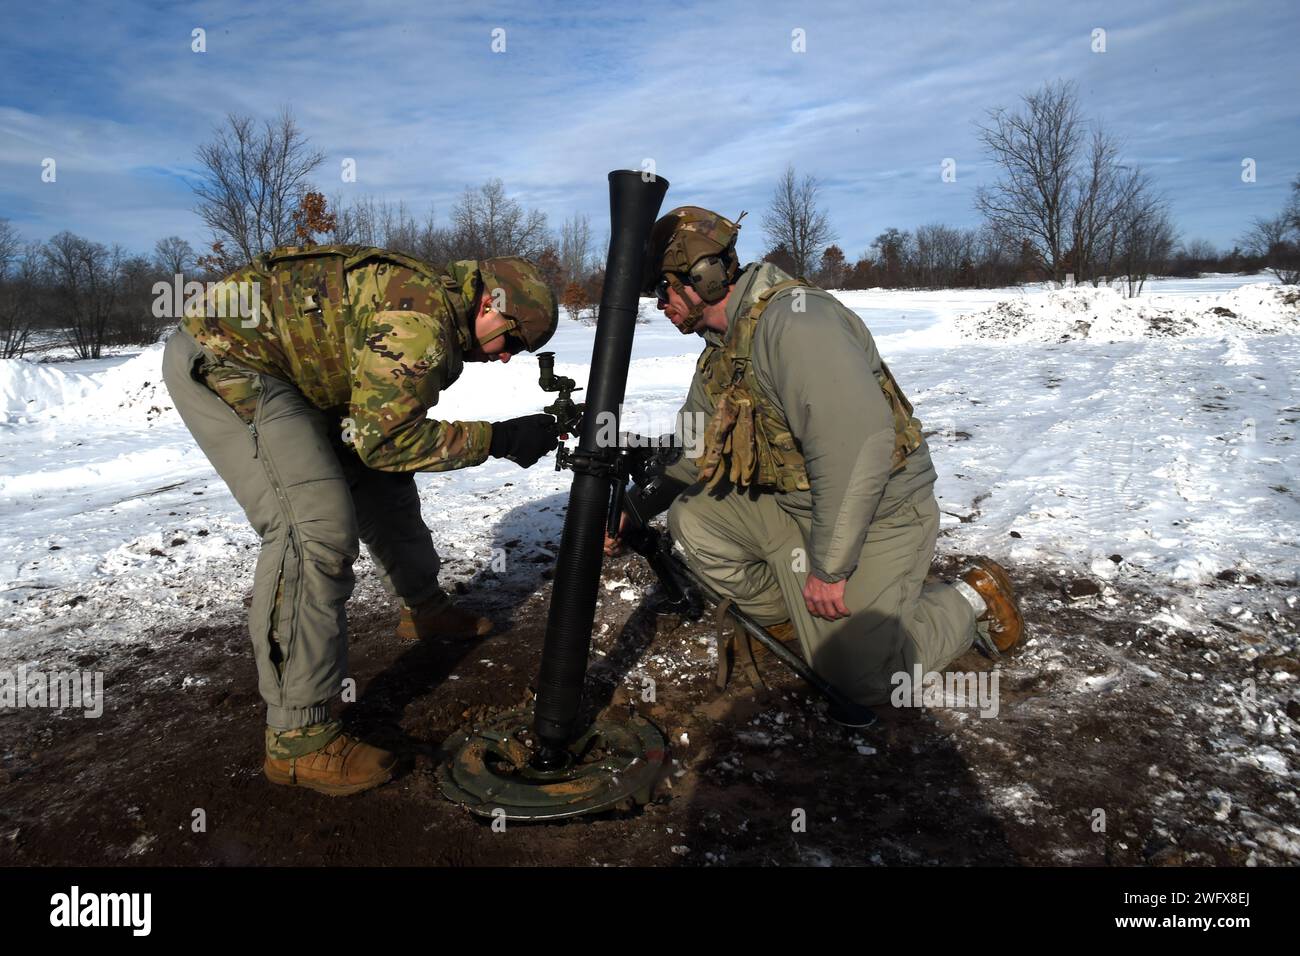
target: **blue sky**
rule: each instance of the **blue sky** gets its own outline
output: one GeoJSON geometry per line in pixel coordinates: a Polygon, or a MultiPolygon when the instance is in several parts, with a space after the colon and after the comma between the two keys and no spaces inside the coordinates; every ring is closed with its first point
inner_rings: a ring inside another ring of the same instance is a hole
{"type": "Polygon", "coordinates": [[[765,249],[758,221],[785,163],[819,177],[841,247],[857,257],[883,228],[937,222],[974,226],[973,190],[996,174],[980,151],[973,126],[991,106],[1014,106],[1021,95],[1054,78],[1076,81],[1083,110],[1125,141],[1124,159],[1147,168],[1169,198],[1181,235],[1228,246],[1254,216],[1276,213],[1300,167],[1300,59],[1294,51],[1300,4],[1289,2],[1050,2],[499,4],[300,3],[19,4],[5,0],[9,28],[0,33],[0,211],[27,237],[44,239],[63,229],[144,252],[162,235],[179,234],[198,246],[206,238],[188,185],[197,172],[193,151],[231,111],[268,118],[286,104],[327,159],[316,179],[322,191],[401,199],[423,216],[431,202],[442,221],[462,189],[499,175],[517,198],[548,213],[554,226],[574,212],[587,212],[600,233],[607,219],[606,172],[652,160],[672,184],[667,205],[698,203],[732,215],[749,209],[740,252],[751,259],[765,249]],[[43,158],[57,159],[57,183],[41,182],[43,158]],[[358,182],[341,182],[342,159],[357,160],[358,182]],[[206,29],[207,53],[191,52],[191,30],[206,29]],[[943,183],[939,164],[956,159],[957,182],[943,183]],[[1241,182],[1241,161],[1257,163],[1257,182],[1241,182]],[[1091,51],[1093,29],[1106,30],[1106,53],[1091,51]],[[506,52],[491,52],[492,30],[505,29],[506,52]],[[806,31],[806,53],[790,49],[794,29],[806,31]]]}

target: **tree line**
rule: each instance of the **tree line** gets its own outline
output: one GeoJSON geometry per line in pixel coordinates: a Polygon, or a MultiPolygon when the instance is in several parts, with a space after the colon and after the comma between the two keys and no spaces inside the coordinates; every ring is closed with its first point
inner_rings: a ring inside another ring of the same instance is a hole
{"type": "Polygon", "coordinates": [[[1083,118],[1073,83],[1052,82],[1025,96],[1019,109],[994,108],[977,127],[978,138],[1000,175],[996,182],[978,188],[974,203],[983,220],[978,228],[958,228],[935,222],[908,230],[891,227],[880,233],[864,253],[851,263],[835,240],[828,213],[820,205],[821,183],[813,176],[798,177],[790,165],[778,181],[762,224],[769,249],[763,258],[826,287],[843,289],[992,287],[1037,281],[1119,284],[1130,296],[1139,292],[1148,276],[1160,274],[1190,277],[1209,271],[1237,272],[1269,269],[1283,282],[1296,282],[1300,249],[1300,177],[1295,181],[1287,207],[1275,217],[1258,218],[1231,250],[1221,251],[1202,239],[1179,240],[1166,199],[1147,172],[1122,161],[1122,143],[1098,121],[1083,118]]]}
{"type": "Polygon", "coordinates": [[[195,153],[203,173],[194,187],[197,214],[209,231],[209,244],[200,251],[178,235],[160,239],[150,255],[130,253],[117,244],[110,246],[64,231],[44,242],[25,242],[9,221],[0,218],[0,357],[10,358],[53,346],[67,346],[77,358],[99,358],[107,347],[150,344],[174,324],[175,318],[154,316],[155,285],[182,275],[186,281],[216,281],[270,250],[287,244],[363,244],[389,248],[433,263],[516,254],[538,262],[552,286],[565,291],[570,311],[593,308],[604,280],[589,217],[575,214],[553,232],[543,211],[523,207],[497,178],[466,189],[453,205],[445,223],[436,222],[432,206],[419,217],[405,205],[370,196],[328,199],[312,184],[325,156],[312,148],[288,111],[259,124],[249,117],[231,115],[195,153]]]}
{"type": "Polygon", "coordinates": [[[7,219],[0,219],[0,358],[13,358],[50,346],[68,345],[77,358],[99,358],[106,347],[148,344],[175,321],[154,318],[154,284],[191,269],[196,258],[188,241],[172,235],[157,242],[151,255],[130,254],[117,244],[107,246],[64,230],[46,241],[25,242],[7,219]]]}
{"type": "MultiPolygon", "coordinates": [[[[603,284],[603,245],[585,214],[575,214],[553,230],[544,211],[527,208],[496,178],[464,190],[440,222],[432,206],[420,212],[377,196],[324,195],[314,183],[324,161],[287,110],[269,120],[231,114],[195,152],[201,172],[194,187],[196,213],[209,232],[208,246],[199,252],[180,236],[166,236],[145,256],[63,231],[44,242],[25,242],[9,221],[0,218],[0,357],[14,357],[48,345],[66,345],[78,358],[98,358],[107,346],[150,344],[175,321],[153,316],[154,285],[180,274],[188,280],[217,280],[271,249],[287,244],[350,243],[385,247],[437,264],[462,259],[518,254],[537,262],[571,318],[594,314],[603,284]]],[[[1232,250],[1222,251],[1202,239],[1179,241],[1166,201],[1147,172],[1122,161],[1122,144],[1098,123],[1082,117],[1073,85],[1055,81],[1024,97],[1019,109],[992,109],[978,126],[978,138],[1001,175],[976,191],[975,206],[982,224],[968,229],[934,222],[907,229],[887,227],[853,260],[838,244],[818,179],[787,166],[760,221],[770,262],[831,289],[1000,287],[1035,281],[1119,282],[1131,296],[1151,274],[1194,276],[1206,272],[1272,271],[1282,283],[1300,282],[1300,176],[1277,216],[1256,218],[1232,250]]]]}

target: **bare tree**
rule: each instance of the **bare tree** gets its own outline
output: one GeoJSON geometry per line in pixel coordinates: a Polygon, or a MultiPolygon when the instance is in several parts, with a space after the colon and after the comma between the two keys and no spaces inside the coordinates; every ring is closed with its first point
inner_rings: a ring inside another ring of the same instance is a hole
{"type": "Polygon", "coordinates": [[[23,244],[20,235],[7,218],[0,217],[0,279],[4,278],[8,273],[11,266],[19,254],[23,244]]]}
{"type": "MultiPolygon", "coordinates": [[[[914,232],[912,268],[916,284],[923,288],[936,288],[951,287],[962,283],[964,271],[969,273],[973,268],[971,262],[974,255],[975,233],[936,223],[919,226],[914,232]]],[[[968,284],[974,280],[968,277],[964,280],[968,284]]]]}
{"type": "Polygon", "coordinates": [[[123,251],[117,246],[110,248],[75,235],[65,230],[52,238],[42,249],[50,273],[51,289],[55,308],[65,332],[68,343],[79,358],[99,358],[107,341],[112,318],[117,307],[123,251]]]}
{"type": "Polygon", "coordinates": [[[579,283],[590,272],[592,253],[592,242],[590,220],[586,214],[577,214],[563,222],[560,231],[560,240],[558,254],[565,283],[579,283]]]}
{"type": "Polygon", "coordinates": [[[806,276],[811,274],[821,250],[833,242],[836,237],[829,223],[828,214],[817,206],[821,183],[810,174],[799,180],[793,164],[788,164],[777,184],[768,211],[764,214],[762,225],[766,239],[772,248],[784,246],[793,260],[797,274],[806,276]]]}
{"type": "Polygon", "coordinates": [[[1149,186],[1144,173],[1119,163],[1120,143],[1095,125],[1089,138],[1087,155],[1078,176],[1072,199],[1070,241],[1067,265],[1078,281],[1091,281],[1094,287],[1115,270],[1114,257],[1119,250],[1118,231],[1121,226],[1121,217],[1131,212],[1135,203],[1140,203],[1139,194],[1149,186]]]}
{"type": "Polygon", "coordinates": [[[1292,183],[1292,192],[1284,213],[1293,230],[1300,234],[1300,174],[1292,183]]]}
{"type": "MultiPolygon", "coordinates": [[[[378,231],[378,246],[411,255],[418,255],[424,230],[421,223],[402,200],[394,204],[384,201],[379,205],[378,231]]],[[[431,208],[428,214],[428,223],[432,228],[434,213],[431,208]]]]}
{"type": "Polygon", "coordinates": [[[157,241],[154,250],[153,263],[157,271],[166,277],[185,273],[195,265],[195,253],[189,242],[178,236],[169,236],[157,241]]]}
{"type": "Polygon", "coordinates": [[[1130,297],[1140,293],[1147,278],[1169,260],[1176,240],[1176,234],[1169,216],[1167,201],[1155,192],[1145,174],[1138,174],[1135,184],[1128,193],[1115,218],[1115,274],[1123,279],[1126,294],[1130,297]]]}
{"type": "Polygon", "coordinates": [[[303,195],[310,190],[309,176],[324,162],[324,154],[311,148],[287,108],[273,121],[268,119],[259,126],[251,117],[228,114],[225,126],[214,129],[214,140],[199,147],[196,154],[207,175],[194,187],[198,199],[197,212],[211,231],[214,256],[220,267],[234,268],[273,248],[292,242],[296,230],[293,215],[303,195]]]}
{"type": "Polygon", "coordinates": [[[154,283],[161,279],[169,279],[177,273],[161,274],[156,264],[143,256],[128,256],[120,262],[117,279],[118,287],[115,297],[115,307],[110,318],[109,340],[116,345],[149,345],[156,341],[163,330],[174,323],[172,319],[157,319],[152,312],[154,283]]]}
{"type": "Polygon", "coordinates": [[[1241,241],[1249,253],[1263,260],[1264,265],[1283,284],[1300,284],[1300,175],[1292,184],[1292,191],[1286,206],[1279,214],[1273,217],[1258,217],[1252,220],[1251,227],[1241,241]]]}
{"type": "Polygon", "coordinates": [[[25,353],[40,314],[39,299],[43,285],[43,260],[40,243],[23,243],[20,236],[5,219],[0,219],[0,358],[18,358],[25,353]]]}
{"type": "Polygon", "coordinates": [[[1219,253],[1216,247],[1208,240],[1198,238],[1184,242],[1180,247],[1179,254],[1185,256],[1192,261],[1213,261],[1219,258],[1219,253]]]}
{"type": "Polygon", "coordinates": [[[451,218],[457,241],[468,258],[487,258],[499,256],[520,256],[534,260],[549,242],[546,215],[538,210],[525,210],[519,202],[506,194],[504,183],[499,178],[490,180],[477,189],[467,188],[452,211],[451,218]]]}
{"type": "Polygon", "coordinates": [[[332,243],[374,246],[401,252],[432,264],[443,264],[457,259],[474,258],[478,251],[477,246],[462,239],[457,230],[437,226],[434,207],[431,203],[422,220],[403,201],[393,202],[368,196],[347,202],[337,195],[331,202],[335,217],[334,228],[326,234],[327,241],[332,243]]]}
{"type": "Polygon", "coordinates": [[[364,196],[348,200],[342,192],[336,192],[330,201],[331,208],[335,209],[335,223],[333,232],[328,236],[328,241],[333,244],[355,244],[369,246],[381,246],[383,243],[377,232],[377,203],[373,196],[364,196]]]}
{"type": "Polygon", "coordinates": [[[978,126],[979,138],[1004,173],[1004,178],[992,186],[982,186],[977,190],[975,204],[993,227],[1014,241],[1028,240],[1041,267],[1054,281],[1063,278],[1069,249],[1073,206],[1074,172],[1085,132],[1079,113],[1073,83],[1054,82],[1023,98],[1024,110],[1014,113],[1001,108],[990,111],[988,124],[978,126]]]}
{"type": "Polygon", "coordinates": [[[1182,241],[1172,254],[1172,263],[1168,274],[1186,278],[1196,278],[1208,271],[1217,271],[1221,266],[1222,258],[1217,248],[1207,240],[1198,238],[1182,241]]]}
{"type": "Polygon", "coordinates": [[[1300,231],[1290,215],[1285,211],[1273,217],[1256,217],[1241,242],[1249,253],[1263,258],[1267,268],[1282,284],[1300,284],[1300,231]]]}
{"type": "Polygon", "coordinates": [[[998,183],[977,189],[976,204],[988,223],[1008,244],[1019,244],[1021,259],[1055,282],[1069,274],[1097,285],[1110,276],[1124,277],[1130,296],[1140,290],[1151,268],[1167,264],[1174,239],[1166,202],[1155,194],[1147,174],[1120,161],[1121,143],[1098,124],[1087,124],[1080,117],[1074,84],[1056,81],[1025,97],[1022,111],[992,110],[989,125],[979,126],[979,137],[1005,175],[998,183]]]}
{"type": "Polygon", "coordinates": [[[972,284],[977,287],[990,288],[1011,285],[1016,282],[1019,263],[1019,246],[985,223],[976,233],[973,245],[975,266],[972,284]]]}

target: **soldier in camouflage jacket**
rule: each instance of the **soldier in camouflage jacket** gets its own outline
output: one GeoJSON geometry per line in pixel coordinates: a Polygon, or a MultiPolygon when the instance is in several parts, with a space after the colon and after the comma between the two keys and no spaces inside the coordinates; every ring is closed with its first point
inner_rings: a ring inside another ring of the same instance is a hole
{"type": "Polygon", "coordinates": [[[460,261],[441,269],[395,252],[357,245],[275,249],[211,288],[203,302],[191,305],[165,350],[164,377],[179,413],[262,539],[250,616],[250,630],[259,672],[259,687],[268,709],[265,772],[270,780],[338,794],[366,789],[390,778],[394,756],[345,734],[329,708],[347,674],[345,605],[354,585],[352,566],[363,540],[377,563],[385,587],[403,602],[399,637],[472,636],[487,634],[491,622],[454,607],[438,583],[439,559],[421,515],[414,472],[459,469],[504,456],[528,468],[557,445],[554,419],[540,414],[498,423],[432,420],[426,414],[469,361],[501,361],[546,343],[557,325],[557,301],[533,265],[516,257],[460,261]]]}

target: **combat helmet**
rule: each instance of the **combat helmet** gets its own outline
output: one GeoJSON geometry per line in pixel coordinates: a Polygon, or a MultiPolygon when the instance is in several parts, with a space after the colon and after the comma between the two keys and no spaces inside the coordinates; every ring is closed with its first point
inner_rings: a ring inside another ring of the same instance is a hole
{"type": "Polygon", "coordinates": [[[682,286],[689,283],[703,302],[693,306],[679,329],[684,333],[694,332],[702,317],[704,305],[720,301],[740,270],[735,248],[743,212],[735,222],[699,206],[683,206],[672,210],[657,221],[650,232],[642,293],[654,296],[661,281],[684,297],[682,286]]]}
{"type": "Polygon", "coordinates": [[[462,260],[449,264],[447,272],[459,285],[466,302],[476,302],[481,291],[490,297],[491,307],[510,320],[499,331],[478,342],[480,346],[502,335],[511,334],[520,340],[530,353],[539,349],[553,336],[558,324],[558,301],[535,265],[520,257],[508,256],[476,260],[462,260]]]}

